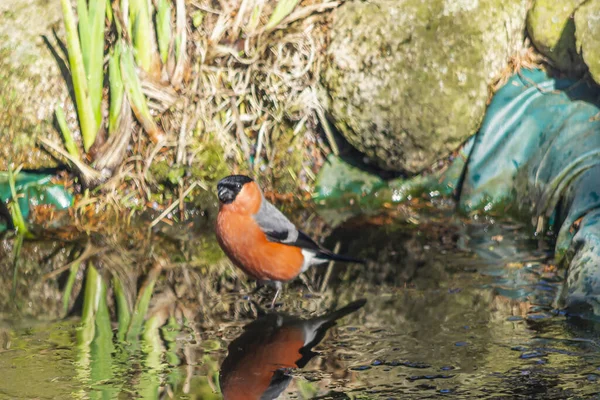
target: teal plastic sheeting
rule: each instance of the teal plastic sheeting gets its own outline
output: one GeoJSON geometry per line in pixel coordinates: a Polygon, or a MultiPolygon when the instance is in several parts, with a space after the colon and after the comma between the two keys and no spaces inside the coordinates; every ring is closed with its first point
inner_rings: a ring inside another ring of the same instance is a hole
{"type": "Polygon", "coordinates": [[[459,209],[468,212],[475,209],[502,209],[516,217],[529,218],[539,232],[549,228],[558,232],[555,254],[558,262],[568,265],[566,284],[561,300],[562,305],[573,311],[593,311],[595,315],[600,315],[600,170],[600,109],[598,105],[600,92],[597,87],[583,82],[548,78],[544,72],[523,70],[520,75],[515,75],[493,97],[480,130],[476,136],[466,167],[459,198],[459,209]],[[573,224],[582,217],[578,228],[573,224]]]}
{"type": "MultiPolygon", "coordinates": [[[[73,196],[61,185],[52,183],[51,180],[54,175],[38,173],[21,172],[15,178],[15,187],[21,212],[25,219],[29,218],[31,207],[44,204],[52,205],[58,209],[65,209],[71,206],[73,202],[73,196]]],[[[9,217],[5,204],[7,200],[12,198],[9,182],[8,173],[4,172],[0,172],[0,202],[2,203],[0,211],[0,232],[5,231],[10,225],[10,221],[4,221],[9,217]]]]}
{"type": "Polygon", "coordinates": [[[555,250],[557,262],[568,267],[564,289],[558,304],[574,312],[600,314],[600,91],[597,86],[585,82],[551,78],[539,70],[524,70],[515,75],[494,95],[478,133],[468,140],[449,167],[433,174],[385,182],[354,167],[344,166],[338,159],[332,158],[319,174],[316,198],[326,208],[336,204],[338,194],[346,192],[342,203],[348,203],[348,196],[352,196],[352,207],[345,206],[348,213],[376,208],[385,202],[402,202],[415,196],[444,197],[455,196],[460,212],[486,211],[531,222],[535,229],[540,232],[550,229],[558,233],[555,250]],[[368,185],[361,184],[368,179],[368,185]]]}

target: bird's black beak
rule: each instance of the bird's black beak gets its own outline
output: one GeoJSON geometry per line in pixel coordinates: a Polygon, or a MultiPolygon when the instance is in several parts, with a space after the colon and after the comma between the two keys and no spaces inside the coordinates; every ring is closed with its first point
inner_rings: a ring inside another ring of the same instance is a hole
{"type": "Polygon", "coordinates": [[[218,188],[218,195],[219,201],[225,204],[231,203],[235,198],[235,193],[228,188],[224,186],[222,186],[218,188]]]}

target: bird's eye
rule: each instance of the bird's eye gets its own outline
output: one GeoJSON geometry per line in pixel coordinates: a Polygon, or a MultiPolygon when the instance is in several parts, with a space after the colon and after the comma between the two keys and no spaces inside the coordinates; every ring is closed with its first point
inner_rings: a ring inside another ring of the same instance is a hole
{"type": "Polygon", "coordinates": [[[241,189],[242,185],[240,183],[236,183],[236,187],[237,189],[241,189]]]}

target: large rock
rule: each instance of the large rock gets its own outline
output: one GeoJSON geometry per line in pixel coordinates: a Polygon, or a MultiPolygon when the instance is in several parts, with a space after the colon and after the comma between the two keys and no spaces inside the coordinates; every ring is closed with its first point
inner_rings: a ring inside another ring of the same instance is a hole
{"type": "Polygon", "coordinates": [[[527,29],[530,37],[533,43],[539,51],[550,59],[556,67],[564,71],[570,71],[574,72],[584,69],[583,61],[577,51],[575,39],[575,24],[573,18],[573,12],[586,0],[536,0],[529,12],[527,18],[527,29]]]}
{"type": "Polygon", "coordinates": [[[576,11],[575,16],[577,47],[585,62],[593,79],[600,85],[600,0],[593,0],[585,3],[576,11]]]}
{"type": "Polygon", "coordinates": [[[1,0],[0,5],[0,106],[0,171],[6,170],[10,161],[34,169],[56,166],[55,160],[35,146],[36,138],[40,135],[51,136],[57,141],[61,140],[52,125],[53,113],[57,103],[67,97],[66,86],[56,61],[45,43],[43,35],[54,43],[52,30],[62,31],[62,17],[60,1],[32,0],[1,0]]]}
{"type": "Polygon", "coordinates": [[[485,110],[489,84],[507,63],[507,57],[517,52],[522,45],[528,0],[427,0],[374,0],[367,2],[357,1],[347,2],[334,12],[329,50],[330,62],[322,77],[329,94],[325,103],[338,128],[351,144],[364,153],[384,169],[416,173],[427,167],[439,157],[455,149],[478,129],[485,110]]]}

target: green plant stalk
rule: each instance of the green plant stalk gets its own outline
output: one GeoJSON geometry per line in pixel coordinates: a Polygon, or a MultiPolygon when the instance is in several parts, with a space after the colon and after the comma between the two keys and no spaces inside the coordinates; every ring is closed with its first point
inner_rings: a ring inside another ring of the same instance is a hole
{"type": "Polygon", "coordinates": [[[279,0],[268,22],[265,27],[265,30],[270,30],[274,28],[282,22],[294,9],[299,2],[299,0],[279,0]]]}
{"type": "Polygon", "coordinates": [[[176,367],[180,365],[181,361],[177,354],[178,349],[177,340],[177,336],[181,333],[182,327],[180,324],[178,324],[175,318],[171,316],[166,324],[161,327],[161,336],[166,346],[167,350],[165,354],[165,360],[170,366],[176,367]]]}
{"type": "Polygon", "coordinates": [[[79,38],[81,47],[81,51],[85,69],[87,71],[89,71],[90,55],[89,47],[91,43],[91,39],[90,24],[89,14],[87,4],[87,0],[77,0],[78,29],[79,33],[79,38]]]}
{"type": "Polygon", "coordinates": [[[153,60],[152,31],[149,5],[147,0],[130,0],[130,22],[132,30],[132,38],[135,51],[135,58],[137,63],[144,71],[149,72],[152,66],[153,60]]]}
{"type": "Polygon", "coordinates": [[[55,111],[56,118],[63,138],[66,149],[70,155],[78,160],[80,159],[79,151],[73,137],[72,133],[68,127],[64,113],[63,109],[59,104],[55,111]]]}
{"type": "Polygon", "coordinates": [[[142,331],[144,320],[148,310],[154,287],[158,274],[151,272],[150,273],[146,281],[140,290],[133,312],[127,336],[127,341],[132,342],[137,341],[142,331]]]}
{"type": "Polygon", "coordinates": [[[73,287],[76,279],[77,274],[80,268],[81,262],[76,262],[71,265],[69,274],[68,279],[65,286],[63,297],[63,311],[65,315],[67,314],[73,287]]]}
{"type": "Polygon", "coordinates": [[[17,283],[18,269],[21,252],[24,239],[24,234],[19,234],[16,238],[14,243],[13,266],[13,272],[12,285],[11,298],[13,301],[15,300],[17,283]]]}
{"type": "Polygon", "coordinates": [[[161,371],[162,373],[161,357],[165,349],[162,343],[159,330],[160,326],[160,318],[153,316],[146,321],[143,337],[143,352],[145,356],[144,365],[145,367],[140,377],[136,392],[139,393],[142,399],[154,399],[158,396],[161,383],[161,371]]]}
{"type": "Polygon", "coordinates": [[[128,45],[123,45],[121,53],[120,64],[122,77],[127,95],[135,115],[138,120],[154,142],[156,142],[160,139],[159,137],[162,133],[154,121],[147,105],[145,96],[144,96],[139,78],[136,72],[132,52],[128,45]]]}
{"type": "Polygon", "coordinates": [[[102,108],[103,86],[104,78],[103,74],[104,68],[104,48],[106,0],[91,0],[89,4],[89,21],[91,24],[91,35],[88,49],[82,48],[82,50],[89,52],[89,64],[86,69],[87,73],[89,93],[92,108],[97,128],[101,127],[102,117],[102,108]]]}
{"type": "Polygon", "coordinates": [[[176,70],[174,74],[179,75],[179,80],[181,79],[183,71],[183,63],[184,53],[186,49],[187,33],[186,29],[187,23],[185,4],[184,0],[176,0],[176,9],[177,15],[176,19],[177,29],[177,36],[175,40],[175,52],[177,65],[176,70]]]}
{"type": "Polygon", "coordinates": [[[97,133],[97,127],[95,122],[89,95],[85,70],[81,49],[73,14],[69,0],[61,0],[63,15],[65,26],[67,46],[69,55],[69,63],[72,76],[74,90],[78,110],[78,114],[85,152],[88,151],[95,141],[97,133]]]}
{"type": "Polygon", "coordinates": [[[95,317],[98,307],[102,286],[101,276],[91,262],[88,263],[86,278],[86,283],[84,291],[84,300],[82,312],[82,325],[77,335],[78,339],[78,344],[86,349],[88,349],[95,335],[95,317]]]}
{"type": "Polygon", "coordinates": [[[156,18],[157,40],[158,38],[159,54],[164,65],[167,61],[171,39],[171,1],[169,0],[158,0],[156,18]]]}
{"type": "Polygon", "coordinates": [[[253,9],[252,13],[246,26],[246,31],[250,33],[254,32],[258,26],[264,3],[260,3],[256,5],[255,5],[253,9]]]}
{"type": "Polygon", "coordinates": [[[121,48],[122,44],[119,39],[114,49],[109,56],[109,87],[110,93],[109,116],[109,134],[113,134],[118,128],[118,123],[120,118],[122,105],[123,104],[124,88],[123,84],[120,64],[121,48]]]}
{"type": "MultiPolygon", "coordinates": [[[[100,278],[98,273],[90,261],[87,267],[85,285],[83,294],[84,298],[82,313],[81,323],[76,332],[77,354],[77,360],[76,364],[77,378],[82,383],[88,384],[90,380],[91,349],[90,346],[95,334],[95,314],[97,306],[100,278]]],[[[80,393],[80,397],[88,397],[88,394],[82,389],[80,393]]]]}
{"type": "Polygon", "coordinates": [[[115,296],[117,308],[118,325],[117,338],[118,341],[123,342],[125,339],[126,333],[131,321],[131,315],[130,308],[121,279],[114,275],[113,280],[113,285],[115,296]]]}
{"type": "Polygon", "coordinates": [[[12,201],[9,205],[9,207],[13,221],[13,223],[18,233],[22,235],[27,238],[31,238],[32,236],[28,229],[19,204],[18,199],[16,188],[16,183],[14,173],[10,167],[8,170],[8,180],[12,197],[12,201]]]}
{"type": "Polygon", "coordinates": [[[114,20],[114,16],[111,4],[111,2],[110,0],[106,2],[106,17],[109,26],[112,25],[112,24],[114,20]]]}
{"type": "MultiPolygon", "coordinates": [[[[91,372],[90,377],[93,382],[102,382],[113,378],[112,367],[112,355],[115,351],[112,339],[113,335],[111,326],[110,315],[106,300],[107,287],[104,281],[100,278],[99,293],[97,307],[97,311],[95,317],[95,336],[90,346],[91,362],[90,366],[91,372]]],[[[118,388],[112,388],[113,391],[118,388]]]]}

